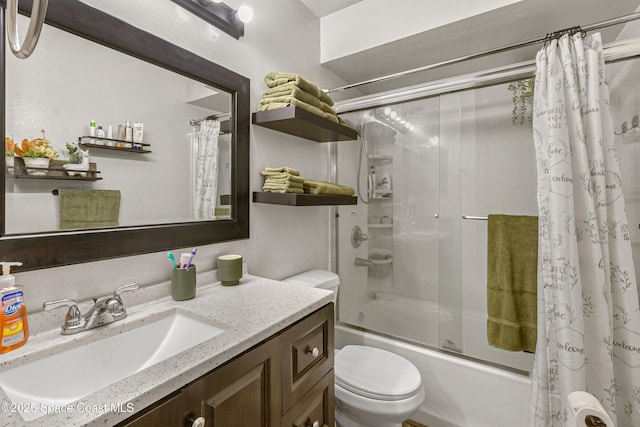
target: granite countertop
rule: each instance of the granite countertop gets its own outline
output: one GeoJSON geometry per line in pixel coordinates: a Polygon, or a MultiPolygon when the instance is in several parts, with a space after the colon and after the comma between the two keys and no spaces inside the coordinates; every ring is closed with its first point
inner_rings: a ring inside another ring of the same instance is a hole
{"type": "MultiPolygon", "coordinates": [[[[42,313],[42,318],[38,318],[38,313],[29,317],[32,333],[27,344],[20,348],[0,356],[0,372],[28,363],[55,353],[75,348],[102,338],[120,333],[178,312],[223,329],[223,333],[178,354],[65,406],[70,409],[53,409],[51,414],[26,422],[10,403],[4,391],[0,389],[0,426],[51,426],[114,425],[210,371],[279,331],[332,301],[333,297],[330,291],[299,286],[245,274],[238,286],[225,287],[210,279],[205,283],[199,275],[196,299],[180,302],[170,299],[168,284],[154,286],[122,295],[128,312],[127,318],[106,326],[68,336],[60,335],[59,327],[64,317],[64,310],[42,313]],[[50,318],[54,312],[57,325],[47,328],[38,323],[50,318]],[[114,404],[122,408],[121,412],[110,411],[114,404]]],[[[99,362],[95,368],[99,373],[99,362]]],[[[69,372],[70,379],[75,373],[69,372]]]]}

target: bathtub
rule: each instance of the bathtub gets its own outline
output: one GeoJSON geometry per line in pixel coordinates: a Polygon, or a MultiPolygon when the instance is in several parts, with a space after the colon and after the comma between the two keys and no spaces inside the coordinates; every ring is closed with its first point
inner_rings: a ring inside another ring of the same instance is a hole
{"type": "Polygon", "coordinates": [[[420,371],[426,393],[425,402],[411,418],[430,427],[519,427],[524,425],[530,381],[527,377],[444,353],[367,332],[339,323],[335,329],[335,344],[337,349],[349,344],[365,345],[388,350],[400,355],[411,361],[420,371]]]}
{"type": "MultiPolygon", "coordinates": [[[[364,303],[354,308],[349,309],[347,313],[341,313],[340,318],[345,323],[362,327],[374,331],[378,331],[397,337],[438,347],[439,331],[440,325],[450,325],[454,316],[448,310],[439,308],[436,302],[402,296],[380,291],[374,291],[367,294],[364,303]]],[[[444,344],[444,348],[456,349],[456,337],[449,337],[444,344]]]]}

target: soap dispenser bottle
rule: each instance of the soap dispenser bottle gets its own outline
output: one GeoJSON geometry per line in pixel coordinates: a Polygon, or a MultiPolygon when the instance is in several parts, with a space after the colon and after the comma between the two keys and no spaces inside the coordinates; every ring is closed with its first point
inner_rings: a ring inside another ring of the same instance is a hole
{"type": "Polygon", "coordinates": [[[27,310],[23,300],[24,296],[23,291],[15,286],[15,277],[9,273],[11,266],[21,266],[22,262],[1,262],[3,275],[0,276],[1,300],[2,313],[0,316],[0,326],[2,331],[2,335],[0,339],[0,353],[5,353],[20,347],[26,343],[28,339],[28,331],[27,310]]]}

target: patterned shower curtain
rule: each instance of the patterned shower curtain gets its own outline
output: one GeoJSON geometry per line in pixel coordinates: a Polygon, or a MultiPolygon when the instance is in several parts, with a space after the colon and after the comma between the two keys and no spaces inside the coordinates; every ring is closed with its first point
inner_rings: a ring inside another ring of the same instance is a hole
{"type": "Polygon", "coordinates": [[[537,154],[539,223],[538,310],[538,335],[527,426],[565,426],[570,418],[566,395],[575,390],[586,391],[596,396],[618,427],[640,427],[640,310],[619,167],[614,144],[614,135],[600,33],[583,39],[579,33],[551,41],[538,54],[534,98],[534,140],[537,154]]]}
{"type": "Polygon", "coordinates": [[[215,215],[217,192],[218,170],[218,140],[220,129],[220,122],[217,120],[205,120],[196,125],[192,135],[192,149],[194,150],[195,166],[195,172],[194,215],[195,219],[205,220],[214,219],[215,215]]]}

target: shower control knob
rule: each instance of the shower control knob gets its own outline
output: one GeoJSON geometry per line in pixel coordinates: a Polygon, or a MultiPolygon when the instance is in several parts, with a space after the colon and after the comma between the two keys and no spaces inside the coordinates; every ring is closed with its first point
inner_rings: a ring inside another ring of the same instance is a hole
{"type": "Polygon", "coordinates": [[[318,348],[316,347],[312,348],[314,349],[308,348],[307,349],[307,353],[310,353],[313,358],[317,358],[319,356],[320,352],[318,348]]]}

